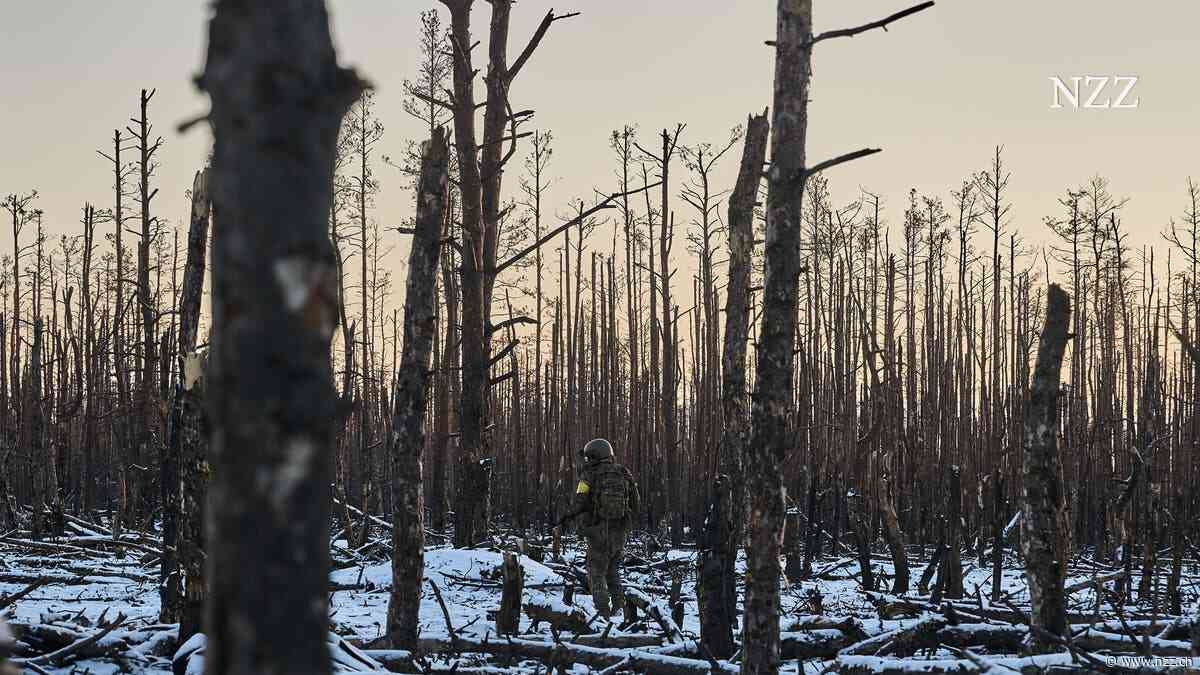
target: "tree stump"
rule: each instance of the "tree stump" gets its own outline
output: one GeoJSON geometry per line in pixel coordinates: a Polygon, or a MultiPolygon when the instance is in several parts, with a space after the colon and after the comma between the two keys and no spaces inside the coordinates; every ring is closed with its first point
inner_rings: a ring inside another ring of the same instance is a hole
{"type": "Polygon", "coordinates": [[[516,635],[519,631],[520,618],[524,579],[523,571],[517,554],[513,552],[504,553],[502,598],[500,609],[496,617],[496,628],[498,633],[502,635],[516,635]]]}

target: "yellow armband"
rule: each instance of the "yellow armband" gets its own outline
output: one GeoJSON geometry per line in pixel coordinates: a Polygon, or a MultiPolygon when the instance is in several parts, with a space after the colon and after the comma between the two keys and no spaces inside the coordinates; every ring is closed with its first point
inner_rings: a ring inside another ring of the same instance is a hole
{"type": "Polygon", "coordinates": [[[576,494],[585,494],[589,492],[590,487],[586,481],[580,480],[577,486],[576,494]]]}

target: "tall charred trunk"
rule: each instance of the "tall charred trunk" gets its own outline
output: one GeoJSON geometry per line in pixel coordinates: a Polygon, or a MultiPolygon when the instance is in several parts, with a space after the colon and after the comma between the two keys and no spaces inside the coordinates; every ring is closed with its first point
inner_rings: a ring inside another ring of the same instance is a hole
{"type": "Polygon", "coordinates": [[[722,475],[714,487],[712,507],[705,525],[707,547],[702,548],[700,593],[701,640],[710,654],[717,658],[728,658],[733,652],[733,630],[736,619],[736,577],[734,573],[738,549],[743,539],[746,508],[744,457],[749,429],[749,418],[745,363],[749,333],[754,212],[768,140],[769,124],[765,114],[749,117],[739,173],[729,204],[729,256],[725,332],[722,356],[722,412],[724,421],[719,458],[722,475]]]}
{"type": "Polygon", "coordinates": [[[752,434],[747,453],[747,486],[750,496],[749,535],[742,672],[751,675],[774,674],[779,666],[780,553],[784,522],[785,492],[781,472],[783,463],[794,446],[795,434],[790,430],[800,268],[801,220],[809,80],[811,72],[812,0],[780,0],[777,10],[776,57],[772,112],[771,165],[768,174],[766,241],[764,268],[763,317],[758,343],[755,387],[751,411],[752,434]]]}
{"type": "Polygon", "coordinates": [[[1025,430],[1022,544],[1031,601],[1031,637],[1036,648],[1045,650],[1057,647],[1052,636],[1067,637],[1067,626],[1064,587],[1068,552],[1064,550],[1065,506],[1057,441],[1058,431],[1060,374],[1067,343],[1071,309],[1069,296],[1056,283],[1048,287],[1045,326],[1041,336],[1036,364],[1032,379],[1025,430]]]}
{"type": "Polygon", "coordinates": [[[328,230],[336,139],[344,116],[363,88],[355,73],[337,66],[324,0],[217,1],[211,22],[206,67],[198,82],[212,100],[213,160],[213,324],[210,385],[214,480],[209,492],[207,674],[329,673],[327,589],[330,566],[328,532],[337,397],[331,380],[330,341],[337,322],[338,268],[328,230]]]}
{"type": "Polygon", "coordinates": [[[389,601],[387,633],[395,647],[415,650],[418,633],[418,617],[423,576],[424,510],[422,487],[422,456],[426,439],[425,422],[434,334],[437,327],[436,292],[444,211],[448,181],[448,145],[444,132],[439,128],[423,148],[422,165],[418,185],[416,218],[409,258],[404,314],[404,344],[398,371],[389,452],[395,476],[392,485],[393,516],[392,527],[392,587],[389,601]]]}

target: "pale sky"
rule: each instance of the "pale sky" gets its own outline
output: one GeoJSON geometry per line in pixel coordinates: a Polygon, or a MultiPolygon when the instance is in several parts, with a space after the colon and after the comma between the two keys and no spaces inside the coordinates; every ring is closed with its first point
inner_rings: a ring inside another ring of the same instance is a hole
{"type": "MultiPolygon", "coordinates": [[[[839,167],[830,174],[837,201],[853,198],[860,185],[885,196],[892,227],[900,222],[908,188],[943,196],[989,160],[992,146],[1003,143],[1011,172],[1012,224],[1034,241],[1044,241],[1042,219],[1055,212],[1057,195],[1098,173],[1109,178],[1115,195],[1131,197],[1124,220],[1134,243],[1159,242],[1158,232],[1184,209],[1184,184],[1189,174],[1200,178],[1200,141],[1197,136],[1200,4],[1158,0],[1132,4],[1090,0],[983,2],[940,0],[937,6],[878,32],[822,43],[815,54],[809,132],[809,162],[862,147],[883,147],[883,154],[839,167]],[[1137,110],[1051,110],[1052,76],[1136,75],[1137,110]]],[[[202,65],[209,3],[203,0],[42,0],[6,3],[0,48],[3,96],[0,100],[0,195],[37,188],[50,234],[75,231],[84,200],[108,207],[112,199],[108,163],[95,154],[135,112],[139,87],[159,89],[150,111],[165,144],[159,156],[157,214],[173,225],[186,219],[185,191],[208,153],[208,131],[202,127],[180,136],[174,126],[208,109],[189,79],[202,65]]],[[[762,41],[774,38],[773,0],[558,0],[523,0],[514,7],[509,54],[516,55],[549,7],[583,14],[555,24],[512,91],[515,109],[536,109],[535,127],[554,130],[553,175],[559,179],[548,200],[565,214],[570,199],[614,188],[608,132],[626,123],[639,125],[644,135],[686,121],[683,143],[723,140],[731,127],[770,104],[773,53],[762,41]]],[[[378,114],[388,128],[379,152],[396,156],[419,129],[401,110],[402,80],[415,73],[417,18],[433,1],[330,0],[333,28],[341,59],[377,85],[378,114]]],[[[912,0],[814,1],[817,31],[865,23],[912,4],[912,0]]],[[[388,167],[378,166],[383,189],[375,216],[383,225],[394,225],[411,210],[406,181],[388,167]]],[[[731,152],[716,177],[719,188],[728,188],[736,171],[737,152],[731,152]]],[[[475,36],[486,38],[488,4],[477,0],[475,36]]],[[[505,184],[515,194],[519,162],[512,162],[505,184]]],[[[677,217],[686,222],[686,205],[676,199],[677,217]]],[[[0,250],[10,251],[9,235],[2,235],[0,250]]]]}

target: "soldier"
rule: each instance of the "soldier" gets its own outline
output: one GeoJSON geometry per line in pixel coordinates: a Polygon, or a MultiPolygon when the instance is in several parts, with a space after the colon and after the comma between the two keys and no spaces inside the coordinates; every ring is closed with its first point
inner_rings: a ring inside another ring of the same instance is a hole
{"type": "Polygon", "coordinates": [[[625,541],[634,516],[639,510],[640,497],[637,486],[629,470],[615,462],[613,448],[607,440],[599,438],[588,442],[582,450],[584,464],[576,491],[573,511],[562,522],[578,516],[583,516],[580,528],[588,543],[587,566],[593,601],[598,612],[605,618],[623,610],[624,596],[617,570],[623,557],[625,541]]]}

